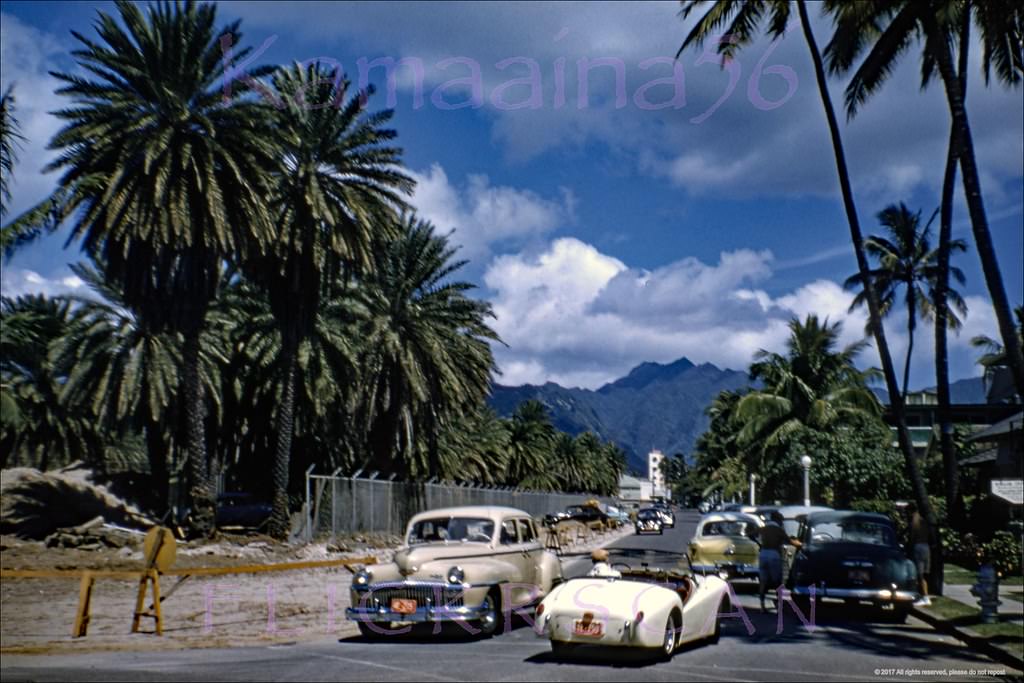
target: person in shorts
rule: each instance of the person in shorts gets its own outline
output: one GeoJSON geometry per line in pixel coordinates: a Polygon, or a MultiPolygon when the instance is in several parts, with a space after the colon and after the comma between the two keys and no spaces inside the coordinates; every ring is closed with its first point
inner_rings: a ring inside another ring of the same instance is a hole
{"type": "Polygon", "coordinates": [[[789,545],[800,547],[801,543],[788,535],[783,527],[783,517],[779,511],[771,511],[767,524],[760,530],[759,577],[759,591],[761,608],[762,612],[766,611],[765,600],[767,590],[769,586],[775,591],[783,582],[782,571],[783,567],[782,552],[784,546],[789,545]]]}
{"type": "Polygon", "coordinates": [[[911,502],[907,507],[909,518],[909,534],[913,557],[917,570],[921,597],[915,604],[924,606],[931,604],[928,592],[927,577],[930,571],[930,531],[927,520],[920,514],[915,503],[911,502]]]}

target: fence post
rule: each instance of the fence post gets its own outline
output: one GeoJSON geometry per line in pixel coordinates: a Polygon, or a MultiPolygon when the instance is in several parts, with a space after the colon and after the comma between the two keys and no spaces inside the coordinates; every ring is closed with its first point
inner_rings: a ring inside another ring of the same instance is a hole
{"type": "Polygon", "coordinates": [[[312,509],[310,485],[310,477],[315,467],[315,463],[309,466],[305,473],[305,491],[306,513],[306,532],[305,534],[307,543],[311,541],[313,533],[312,526],[312,522],[313,516],[312,509]]]}
{"type": "Polygon", "coordinates": [[[336,478],[341,469],[340,467],[334,470],[331,475],[332,498],[331,515],[331,542],[333,545],[336,541],[336,499],[337,495],[336,486],[336,478]]]}

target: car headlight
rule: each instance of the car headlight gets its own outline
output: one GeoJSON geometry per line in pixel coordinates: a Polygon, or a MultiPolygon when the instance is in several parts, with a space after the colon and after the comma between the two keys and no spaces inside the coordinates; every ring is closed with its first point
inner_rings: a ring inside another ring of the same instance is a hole
{"type": "Polygon", "coordinates": [[[448,582],[451,584],[462,584],[465,579],[465,571],[459,566],[454,566],[448,570],[447,575],[448,582]]]}
{"type": "Polygon", "coordinates": [[[364,568],[356,573],[353,579],[353,584],[356,586],[368,586],[372,580],[372,572],[364,568]]]}

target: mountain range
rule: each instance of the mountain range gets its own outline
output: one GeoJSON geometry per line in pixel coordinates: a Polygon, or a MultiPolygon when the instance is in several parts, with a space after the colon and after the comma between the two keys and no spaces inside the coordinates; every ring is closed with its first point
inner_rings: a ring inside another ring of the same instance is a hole
{"type": "Polygon", "coordinates": [[[645,362],[632,369],[628,375],[595,390],[563,387],[550,381],[542,385],[494,386],[490,403],[499,415],[509,417],[521,402],[534,398],[546,406],[556,428],[574,435],[589,430],[603,439],[615,442],[627,453],[629,470],[646,475],[646,454],[655,448],[670,456],[677,452],[690,453],[698,436],[706,430],[709,420],[703,411],[721,390],[735,390],[749,385],[747,373],[717,367],[708,363],[696,365],[685,357],[668,364],[645,362]]]}
{"type": "MultiPolygon", "coordinates": [[[[551,382],[542,385],[494,386],[489,403],[499,415],[509,418],[522,401],[534,399],[545,405],[556,429],[575,435],[589,430],[604,440],[615,442],[627,453],[629,470],[646,476],[646,456],[651,449],[658,449],[668,456],[681,452],[690,455],[697,439],[707,428],[710,419],[703,412],[721,390],[738,390],[749,386],[750,380],[745,372],[719,368],[709,363],[696,365],[685,357],[667,364],[645,362],[635,367],[624,377],[604,385],[598,389],[566,388],[551,382]]],[[[953,403],[985,403],[985,394],[981,377],[965,379],[950,383],[953,403]]],[[[884,389],[873,388],[883,404],[889,397],[884,389]]]]}

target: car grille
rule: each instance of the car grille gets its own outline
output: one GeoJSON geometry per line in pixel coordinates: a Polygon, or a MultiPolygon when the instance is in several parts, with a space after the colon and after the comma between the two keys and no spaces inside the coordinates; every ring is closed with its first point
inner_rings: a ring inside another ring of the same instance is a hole
{"type": "Polygon", "coordinates": [[[372,606],[390,606],[393,599],[415,600],[418,606],[424,606],[428,604],[435,606],[462,607],[465,603],[462,588],[451,588],[444,584],[403,584],[401,585],[385,585],[373,586],[368,598],[364,595],[360,596],[360,603],[364,599],[372,606]]]}

